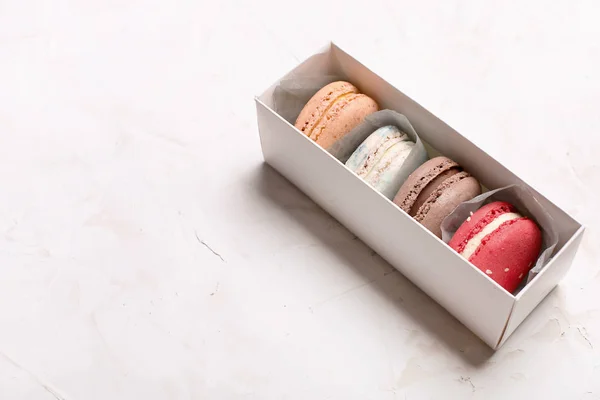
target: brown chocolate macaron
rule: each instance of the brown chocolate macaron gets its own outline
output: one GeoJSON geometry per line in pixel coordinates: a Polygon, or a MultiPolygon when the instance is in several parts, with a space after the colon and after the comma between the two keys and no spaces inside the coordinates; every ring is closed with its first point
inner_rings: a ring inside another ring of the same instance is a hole
{"type": "Polygon", "coordinates": [[[455,162],[445,157],[440,156],[427,161],[412,173],[403,184],[393,200],[397,205],[434,234],[441,238],[441,222],[447,216],[460,204],[481,194],[481,187],[478,181],[464,170],[455,162]]]}

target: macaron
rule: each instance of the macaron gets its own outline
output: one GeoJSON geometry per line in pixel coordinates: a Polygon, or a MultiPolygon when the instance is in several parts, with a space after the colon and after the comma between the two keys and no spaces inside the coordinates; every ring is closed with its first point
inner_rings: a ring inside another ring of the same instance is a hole
{"type": "Polygon", "coordinates": [[[441,239],[441,222],[447,216],[460,204],[481,194],[481,187],[478,181],[460,167],[460,165],[448,158],[440,156],[429,160],[416,169],[406,180],[392,201],[434,234],[441,239]]]}
{"type": "Polygon", "coordinates": [[[483,206],[470,216],[459,228],[449,242],[449,246],[486,274],[509,292],[514,292],[535,263],[540,253],[542,242],[542,234],[536,223],[530,219],[519,214],[515,207],[509,203],[497,201],[483,206]]]}
{"type": "Polygon", "coordinates": [[[376,102],[365,94],[361,94],[357,88],[349,82],[338,81],[329,84],[322,88],[309,100],[300,113],[295,123],[295,127],[317,143],[326,149],[362,122],[367,115],[377,111],[379,107],[376,102]]]}
{"type": "Polygon", "coordinates": [[[401,131],[396,126],[390,125],[379,128],[365,139],[352,154],[345,164],[347,168],[351,170],[385,196],[391,199],[402,184],[402,177],[401,170],[403,165],[415,144],[410,139],[406,133],[401,131]]]}

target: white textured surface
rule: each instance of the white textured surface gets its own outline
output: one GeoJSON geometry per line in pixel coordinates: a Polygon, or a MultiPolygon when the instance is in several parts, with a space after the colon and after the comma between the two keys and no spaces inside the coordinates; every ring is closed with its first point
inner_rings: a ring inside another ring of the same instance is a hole
{"type": "Polygon", "coordinates": [[[600,289],[598,200],[600,132],[600,13],[594,1],[504,2],[493,7],[486,2],[371,2],[350,7],[348,2],[307,1],[284,12],[282,3],[267,4],[182,1],[12,1],[0,2],[0,399],[364,399],[513,398],[600,399],[600,289]],[[252,97],[331,38],[502,162],[588,227],[573,269],[562,283],[495,354],[281,177],[262,165],[252,97]]]}

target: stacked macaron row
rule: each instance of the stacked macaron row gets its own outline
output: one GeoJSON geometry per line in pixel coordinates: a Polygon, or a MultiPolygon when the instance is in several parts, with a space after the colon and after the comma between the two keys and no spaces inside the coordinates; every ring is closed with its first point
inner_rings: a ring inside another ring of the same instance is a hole
{"type": "MultiPolygon", "coordinates": [[[[443,156],[433,158],[416,167],[406,162],[415,147],[415,142],[397,126],[388,125],[376,129],[357,147],[345,163],[346,167],[386,197],[394,202],[397,206],[439,238],[442,237],[442,221],[462,203],[471,200],[482,193],[480,183],[457,163],[443,156]]],[[[449,242],[449,246],[508,291],[513,293],[535,263],[541,250],[542,234],[537,224],[530,219],[519,214],[513,205],[503,202],[493,202],[480,208],[461,225],[449,242]]],[[[362,93],[350,82],[338,81],[329,84],[319,90],[306,104],[295,121],[296,128],[324,148],[328,149],[362,123],[366,117],[378,111],[379,107],[375,100],[362,93]]]]}
{"type": "MultiPolygon", "coordinates": [[[[406,173],[407,159],[416,146],[407,133],[402,131],[398,126],[386,125],[370,133],[363,142],[358,145],[345,163],[346,167],[402,209],[434,234],[441,238],[441,221],[460,204],[481,194],[481,186],[477,180],[464,170],[455,162],[445,157],[437,157],[427,161],[423,165],[408,166],[412,169],[406,173]]],[[[348,82],[338,81],[321,88],[308,102],[301,111],[294,126],[325,149],[331,148],[333,144],[342,139],[364,121],[366,117],[378,111],[379,107],[376,102],[348,82]]]]}

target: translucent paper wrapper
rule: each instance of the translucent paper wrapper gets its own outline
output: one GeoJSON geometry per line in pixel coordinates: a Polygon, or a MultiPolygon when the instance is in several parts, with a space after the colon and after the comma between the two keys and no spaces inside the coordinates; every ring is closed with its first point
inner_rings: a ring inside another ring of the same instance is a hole
{"type": "Polygon", "coordinates": [[[370,135],[379,128],[390,125],[394,125],[407,134],[410,140],[414,142],[415,144],[403,164],[400,170],[395,176],[394,182],[398,182],[398,187],[390,190],[391,195],[385,194],[388,198],[393,198],[409,175],[428,159],[428,156],[424,146],[418,135],[406,117],[398,112],[391,110],[382,110],[367,116],[363,122],[343,137],[326,150],[343,163],[345,163],[359,145],[370,135]]]}
{"type": "Polygon", "coordinates": [[[531,192],[521,185],[510,185],[505,187],[493,190],[482,194],[470,200],[461,204],[449,215],[443,220],[441,225],[442,233],[442,240],[447,244],[460,226],[468,217],[482,206],[495,201],[504,201],[512,204],[518,209],[519,213],[534,220],[542,230],[542,246],[540,254],[535,265],[530,271],[525,284],[530,282],[542,269],[550,259],[557,244],[558,240],[558,233],[554,226],[554,220],[539,202],[531,192]]]}

